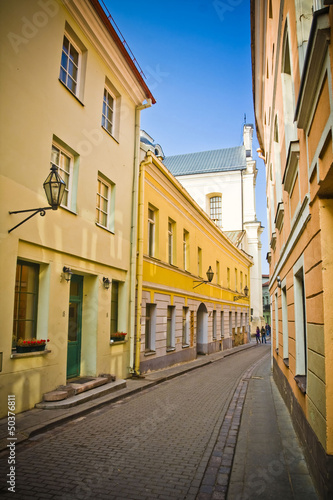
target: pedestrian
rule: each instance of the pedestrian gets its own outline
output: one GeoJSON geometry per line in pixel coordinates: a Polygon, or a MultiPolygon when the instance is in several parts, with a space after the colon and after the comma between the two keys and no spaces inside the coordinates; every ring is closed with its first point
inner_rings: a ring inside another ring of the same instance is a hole
{"type": "MultiPolygon", "coordinates": [[[[267,343],[266,340],[266,333],[264,325],[263,327],[262,325],[261,332],[262,344],[265,340],[265,343],[267,343]]],[[[259,341],[260,343],[260,340],[259,341]]]]}
{"type": "Polygon", "coordinates": [[[256,332],[256,343],[259,344],[260,344],[260,330],[258,326],[257,325],[256,332]]]}

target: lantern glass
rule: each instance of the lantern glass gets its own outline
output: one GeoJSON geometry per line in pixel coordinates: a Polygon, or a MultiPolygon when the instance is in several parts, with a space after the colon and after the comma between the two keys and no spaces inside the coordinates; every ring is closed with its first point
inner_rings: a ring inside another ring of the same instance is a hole
{"type": "Polygon", "coordinates": [[[210,265],[209,268],[206,274],[208,281],[211,282],[214,276],[214,273],[210,265]]]}
{"type": "Polygon", "coordinates": [[[54,165],[52,165],[51,170],[43,185],[46,194],[47,200],[49,204],[53,210],[57,210],[60,205],[65,191],[66,185],[61,177],[58,172],[58,168],[54,165]]]}

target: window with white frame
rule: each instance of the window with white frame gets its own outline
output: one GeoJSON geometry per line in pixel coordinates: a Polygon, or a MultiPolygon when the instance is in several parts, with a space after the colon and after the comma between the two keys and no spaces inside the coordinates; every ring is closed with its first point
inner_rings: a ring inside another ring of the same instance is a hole
{"type": "Polygon", "coordinates": [[[115,121],[115,111],[116,99],[114,95],[106,88],[104,88],[103,102],[102,117],[102,126],[109,134],[114,135],[115,121]]]}
{"type": "Polygon", "coordinates": [[[156,325],[156,304],[148,303],[146,306],[145,329],[145,352],[154,352],[155,350],[156,325]]]}
{"type": "Polygon", "coordinates": [[[215,310],[213,310],[213,340],[216,340],[217,336],[217,311],[215,310]]]}
{"type": "Polygon", "coordinates": [[[184,229],[183,232],[183,264],[184,270],[188,270],[189,258],[189,233],[188,231],[184,229]]]}
{"type": "Polygon", "coordinates": [[[222,225],[222,196],[214,196],[210,197],[210,217],[220,228],[222,225]]]}
{"type": "Polygon", "coordinates": [[[152,257],[156,256],[155,255],[155,246],[156,220],[156,211],[153,207],[149,206],[148,209],[148,255],[152,257]]]}
{"type": "Polygon", "coordinates": [[[189,311],[189,307],[183,307],[183,314],[182,333],[182,343],[183,347],[189,345],[189,320],[190,316],[189,311]]]}
{"type": "Polygon", "coordinates": [[[96,224],[105,228],[113,232],[114,230],[114,202],[115,204],[114,195],[115,185],[111,181],[107,179],[99,173],[97,181],[97,188],[96,211],[96,224]]]}
{"type": "Polygon", "coordinates": [[[63,39],[62,55],[61,60],[60,74],[59,78],[74,95],[77,95],[79,74],[79,68],[80,52],[78,48],[66,33],[63,39]]]}
{"type": "Polygon", "coordinates": [[[171,219],[169,217],[168,222],[168,260],[169,264],[174,264],[174,252],[175,254],[174,245],[174,238],[175,222],[171,219]]]}
{"type": "Polygon", "coordinates": [[[282,290],[281,298],[282,300],[282,328],[283,350],[283,358],[285,361],[289,359],[288,333],[288,324],[287,303],[287,291],[286,286],[283,286],[281,290],[282,290]]]}
{"type": "Polygon", "coordinates": [[[295,328],[296,336],[295,334],[296,348],[296,375],[306,376],[307,372],[307,346],[306,323],[306,303],[304,283],[304,273],[303,266],[297,263],[294,267],[294,291],[295,313],[295,328]]]}
{"type": "Polygon", "coordinates": [[[166,348],[169,349],[174,349],[175,347],[175,325],[176,307],[174,306],[168,306],[167,311],[167,331],[166,348]]]}
{"type": "Polygon", "coordinates": [[[221,338],[225,337],[224,336],[224,311],[221,311],[221,338]]]}
{"type": "Polygon", "coordinates": [[[275,293],[275,344],[277,351],[279,347],[279,327],[278,308],[278,293],[275,293]]]}
{"type": "Polygon", "coordinates": [[[59,174],[62,178],[66,185],[64,194],[62,200],[61,206],[71,209],[72,207],[72,185],[74,165],[74,156],[62,147],[55,143],[52,145],[51,158],[51,165],[54,165],[58,167],[59,174]]]}

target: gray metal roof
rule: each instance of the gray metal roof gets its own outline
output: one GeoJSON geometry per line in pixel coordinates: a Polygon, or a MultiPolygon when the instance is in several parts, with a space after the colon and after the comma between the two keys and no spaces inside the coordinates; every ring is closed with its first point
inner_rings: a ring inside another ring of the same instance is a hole
{"type": "Polygon", "coordinates": [[[241,170],[246,168],[246,151],[244,146],[239,146],[237,147],[193,153],[166,157],[163,162],[173,175],[178,176],[185,175],[226,171],[241,170]]]}

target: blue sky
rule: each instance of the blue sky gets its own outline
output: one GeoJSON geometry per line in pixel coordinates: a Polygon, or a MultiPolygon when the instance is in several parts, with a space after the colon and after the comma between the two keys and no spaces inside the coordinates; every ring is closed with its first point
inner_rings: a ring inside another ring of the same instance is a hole
{"type": "MultiPolygon", "coordinates": [[[[146,76],[146,81],[157,102],[153,107],[141,112],[141,125],[162,147],[166,156],[242,145],[242,130],[245,113],[247,123],[254,123],[251,68],[249,0],[171,0],[167,1],[145,0],[104,0],[106,5],[146,76]]],[[[257,207],[257,217],[265,228],[262,238],[262,272],[268,274],[268,265],[265,258],[268,250],[265,187],[265,164],[256,156],[257,140],[254,136],[253,151],[258,170],[256,195],[257,207]]]]}

